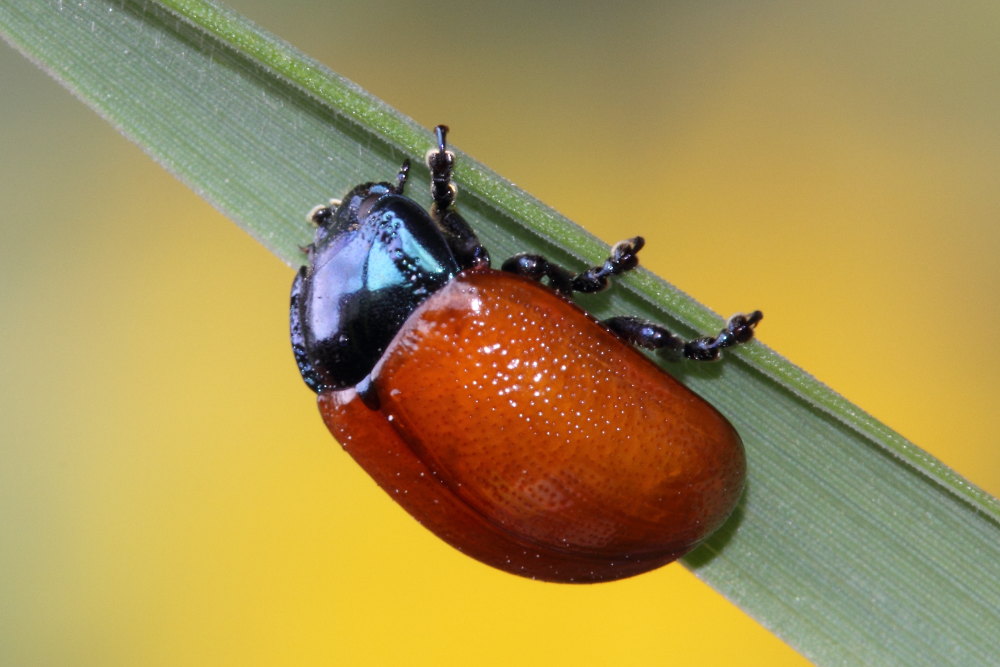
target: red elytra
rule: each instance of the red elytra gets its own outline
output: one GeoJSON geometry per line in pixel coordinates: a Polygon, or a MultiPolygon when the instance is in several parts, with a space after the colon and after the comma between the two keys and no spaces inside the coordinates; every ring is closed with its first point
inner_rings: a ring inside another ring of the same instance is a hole
{"type": "Polygon", "coordinates": [[[746,463],[741,439],[727,420],[715,409],[567,299],[532,280],[483,267],[463,271],[422,303],[406,320],[372,371],[365,404],[354,388],[320,391],[317,402],[330,432],[379,485],[427,528],[466,554],[498,568],[527,577],[559,582],[595,582],[627,577],[664,565],[687,553],[718,528],[734,509],[744,486],[746,463]]]}

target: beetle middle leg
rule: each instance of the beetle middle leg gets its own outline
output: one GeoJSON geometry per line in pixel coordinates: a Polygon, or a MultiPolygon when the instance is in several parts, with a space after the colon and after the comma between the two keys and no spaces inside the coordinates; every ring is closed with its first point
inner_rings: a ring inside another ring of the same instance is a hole
{"type": "Polygon", "coordinates": [[[515,255],[503,263],[502,270],[538,280],[547,278],[552,288],[566,296],[574,292],[591,293],[602,291],[608,287],[610,277],[622,274],[638,266],[638,252],[644,245],[644,238],[634,237],[618,243],[613,247],[610,255],[604,263],[598,266],[591,267],[580,273],[576,274],[549,261],[544,256],[527,253],[522,253],[515,255]]]}
{"type": "Polygon", "coordinates": [[[755,326],[764,318],[762,312],[758,310],[748,314],[737,314],[730,318],[726,325],[717,336],[701,337],[686,341],[662,326],[637,317],[627,316],[614,317],[601,321],[605,326],[625,341],[635,346],[663,352],[669,357],[677,358],[681,357],[698,361],[714,361],[720,357],[722,349],[747,342],[753,338],[755,326]]]}

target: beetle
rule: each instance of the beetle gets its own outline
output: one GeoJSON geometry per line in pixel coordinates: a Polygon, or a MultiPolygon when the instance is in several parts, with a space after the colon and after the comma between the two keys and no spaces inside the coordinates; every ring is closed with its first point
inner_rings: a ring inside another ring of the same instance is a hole
{"type": "Polygon", "coordinates": [[[749,341],[762,314],[735,315],[718,335],[686,341],[658,324],[627,316],[599,321],[574,304],[571,295],[605,290],[611,278],[637,267],[641,236],[615,244],[606,262],[575,273],[536,254],[520,253],[493,270],[488,253],[455,207],[454,154],[446,148],[446,126],[436,127],[436,145],[427,155],[433,204],[428,211],[404,194],[410,163],[405,160],[394,182],[364,183],[308,214],[317,229],[291,291],[290,323],[292,347],[303,381],[317,394],[320,413],[330,432],[375,481],[424,526],[464,553],[497,568],[526,577],[559,582],[597,582],[637,575],[675,560],[705,540],[731,514],[744,488],[746,462],[741,438],[724,416],[637,350],[636,346],[698,361],[717,360],[722,349],[749,341]]]}

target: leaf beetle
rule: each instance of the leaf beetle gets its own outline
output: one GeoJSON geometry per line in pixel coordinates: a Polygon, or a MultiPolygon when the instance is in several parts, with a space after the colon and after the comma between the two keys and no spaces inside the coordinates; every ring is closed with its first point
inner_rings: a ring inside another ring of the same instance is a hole
{"type": "Polygon", "coordinates": [[[314,208],[308,217],[318,228],[291,291],[290,323],[293,352],[304,381],[317,395],[322,418],[339,443],[403,508],[446,542],[482,562],[518,575],[556,582],[595,582],[628,577],[669,563],[697,546],[723,523],[735,506],[744,488],[746,461],[740,436],[721,414],[638,351],[637,346],[699,361],[718,359],[721,349],[749,341],[762,314],[735,315],[718,335],[685,341],[662,326],[630,316],[598,321],[569,300],[573,293],[605,290],[611,278],[637,267],[641,236],[616,244],[604,264],[575,273],[534,254],[518,254],[492,270],[488,253],[455,207],[454,154],[446,149],[446,126],[436,127],[437,148],[428,153],[433,203],[429,211],[404,195],[410,164],[404,161],[395,181],[359,184],[341,200],[314,208]]]}

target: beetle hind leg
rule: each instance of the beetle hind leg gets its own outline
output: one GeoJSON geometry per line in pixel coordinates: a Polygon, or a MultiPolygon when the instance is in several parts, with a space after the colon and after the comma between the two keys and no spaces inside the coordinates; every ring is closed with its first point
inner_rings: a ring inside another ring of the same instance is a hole
{"type": "Polygon", "coordinates": [[[614,317],[601,321],[604,325],[623,340],[635,346],[664,353],[667,357],[678,358],[682,357],[697,361],[713,361],[720,358],[722,349],[747,342],[754,337],[754,329],[764,316],[758,309],[749,314],[737,314],[730,318],[726,325],[717,336],[701,337],[686,341],[662,326],[637,317],[627,316],[614,317]]]}

